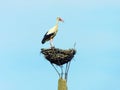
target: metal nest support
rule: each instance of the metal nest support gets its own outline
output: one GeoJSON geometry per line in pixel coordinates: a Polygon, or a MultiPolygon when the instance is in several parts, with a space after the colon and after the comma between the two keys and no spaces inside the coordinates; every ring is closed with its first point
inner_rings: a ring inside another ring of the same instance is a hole
{"type": "Polygon", "coordinates": [[[43,48],[42,47],[41,52],[48,61],[49,61],[56,71],[58,73],[59,77],[63,78],[63,74],[65,77],[66,82],[67,80],[67,78],[70,65],[72,59],[76,53],[76,50],[74,49],[69,49],[65,50],[53,47],[54,48],[49,48],[47,49],[43,48]],[[61,70],[61,74],[54,65],[54,64],[60,66],[61,70]],[[65,64],[66,65],[65,68],[65,70],[63,70],[63,65],[65,64]]]}

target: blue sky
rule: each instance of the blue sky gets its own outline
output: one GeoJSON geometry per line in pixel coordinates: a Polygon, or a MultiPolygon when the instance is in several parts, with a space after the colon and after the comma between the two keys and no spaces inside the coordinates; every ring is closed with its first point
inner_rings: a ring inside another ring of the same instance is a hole
{"type": "Polygon", "coordinates": [[[73,48],[75,41],[76,43],[76,47],[77,53],[74,58],[72,62],[69,74],[68,81],[68,86],[69,90],[120,90],[120,0],[90,0],[92,1],[86,0],[82,1],[76,0],[58,0],[60,1],[52,0],[43,0],[45,1],[37,0],[1,0],[0,3],[0,90],[49,90],[47,89],[53,90],[57,90],[57,83],[58,77],[56,73],[50,64],[44,59],[42,54],[40,54],[40,48],[49,48],[49,42],[43,45],[40,43],[42,38],[46,31],[50,28],[55,25],[55,21],[57,16],[59,16],[63,18],[65,22],[59,24],[59,30],[54,40],[55,47],[66,49],[73,48]]]}

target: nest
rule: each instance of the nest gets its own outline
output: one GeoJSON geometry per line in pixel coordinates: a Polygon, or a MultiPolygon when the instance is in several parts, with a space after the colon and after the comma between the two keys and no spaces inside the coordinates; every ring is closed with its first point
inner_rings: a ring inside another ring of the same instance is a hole
{"type": "Polygon", "coordinates": [[[50,62],[60,66],[61,65],[62,65],[69,62],[70,61],[71,61],[74,56],[76,52],[76,50],[74,49],[62,50],[64,49],[52,48],[48,49],[42,48],[41,51],[42,54],[44,54],[45,58],[50,62]]]}

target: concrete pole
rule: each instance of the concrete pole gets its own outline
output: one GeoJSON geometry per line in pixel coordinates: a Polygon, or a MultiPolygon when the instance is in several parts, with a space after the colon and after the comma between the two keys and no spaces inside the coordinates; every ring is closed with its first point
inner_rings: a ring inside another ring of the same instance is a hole
{"type": "Polygon", "coordinates": [[[58,81],[58,90],[68,90],[66,80],[62,78],[61,77],[58,81]]]}

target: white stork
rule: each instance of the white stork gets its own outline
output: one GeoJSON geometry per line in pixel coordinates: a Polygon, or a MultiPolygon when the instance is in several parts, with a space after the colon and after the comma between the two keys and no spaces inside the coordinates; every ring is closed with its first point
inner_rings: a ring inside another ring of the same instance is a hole
{"type": "Polygon", "coordinates": [[[42,44],[43,44],[47,41],[51,41],[50,42],[51,47],[53,47],[52,40],[53,42],[53,39],[55,36],[58,30],[58,25],[59,21],[64,22],[60,17],[57,17],[56,21],[56,25],[54,27],[47,31],[42,40],[42,44]]]}

